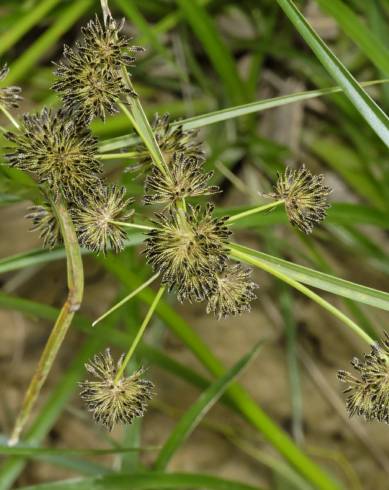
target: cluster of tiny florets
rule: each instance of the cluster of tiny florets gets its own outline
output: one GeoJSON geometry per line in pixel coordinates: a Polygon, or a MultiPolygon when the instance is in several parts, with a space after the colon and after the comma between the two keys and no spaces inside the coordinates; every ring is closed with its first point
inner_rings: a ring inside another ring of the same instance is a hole
{"type": "Polygon", "coordinates": [[[223,270],[227,261],[227,242],[230,232],[225,224],[226,218],[216,218],[212,216],[213,206],[209,204],[205,209],[199,206],[193,207],[189,205],[186,214],[176,210],[170,210],[165,214],[158,214],[153,222],[156,227],[147,234],[145,255],[147,262],[151,264],[154,270],[161,273],[162,281],[171,289],[175,290],[180,301],[187,299],[191,301],[203,301],[215,286],[214,274],[223,270]]]}
{"type": "Polygon", "coordinates": [[[389,335],[385,332],[385,336],[381,343],[372,346],[370,353],[364,355],[363,359],[354,358],[351,363],[358,375],[354,375],[347,371],[342,370],[338,371],[338,379],[347,385],[344,391],[347,395],[346,406],[350,416],[357,415],[362,417],[368,421],[378,420],[377,421],[389,423],[389,335]]]}
{"type": "Polygon", "coordinates": [[[165,173],[155,166],[145,180],[145,193],[144,200],[145,204],[165,204],[169,206],[176,204],[181,199],[210,195],[219,192],[218,186],[210,186],[208,183],[213,176],[213,172],[204,172],[203,167],[205,160],[202,156],[188,156],[184,153],[176,152],[173,156],[171,164],[169,166],[169,172],[165,173]]]}
{"type": "Polygon", "coordinates": [[[290,223],[298,228],[302,231],[307,234],[311,233],[315,224],[319,223],[325,218],[327,209],[329,208],[328,197],[332,189],[324,184],[324,175],[313,175],[304,165],[297,170],[289,168],[282,174],[280,174],[271,197],[278,199],[284,199],[285,203],[285,207],[290,223]]]}
{"type": "Polygon", "coordinates": [[[23,117],[23,124],[17,133],[7,133],[6,137],[15,145],[6,156],[10,165],[30,173],[39,183],[47,186],[54,195],[61,195],[68,199],[73,199],[77,196],[87,192],[90,187],[94,188],[99,181],[102,170],[100,162],[96,157],[97,151],[97,141],[86,127],[70,114],[62,109],[56,111],[45,108],[39,113],[32,115],[28,114],[23,117]]]}
{"type": "MultiPolygon", "coordinates": [[[[7,109],[16,108],[19,106],[19,102],[22,100],[21,93],[21,88],[16,86],[8,86],[10,87],[0,88],[0,104],[3,108],[7,109]]],[[[9,72],[9,69],[5,63],[0,69],[0,82],[2,82],[7,76],[9,72]]]]}
{"type": "Polygon", "coordinates": [[[127,86],[123,77],[122,66],[131,66],[135,60],[133,54],[143,51],[143,48],[129,45],[129,39],[121,35],[122,23],[119,27],[113,19],[109,18],[106,25],[101,24],[97,16],[96,19],[90,22],[82,29],[83,37],[73,48],[64,46],[64,59],[57,64],[55,74],[57,79],[52,88],[61,94],[63,102],[65,108],[76,113],[87,122],[98,116],[105,121],[106,115],[117,112],[117,101],[125,96],[136,97],[134,91],[127,86]]]}
{"type": "Polygon", "coordinates": [[[131,424],[135,418],[143,416],[146,410],[148,402],[153,397],[154,386],[152,382],[142,378],[143,370],[139,369],[128,377],[122,376],[116,381],[116,375],[122,364],[124,355],[115,363],[108,348],[104,353],[96,354],[92,360],[85,364],[86,370],[98,380],[87,380],[81,383],[81,397],[85,402],[89,411],[91,412],[96,423],[104,425],[110,432],[116,424],[131,424]]]}
{"type": "Polygon", "coordinates": [[[109,249],[119,253],[123,249],[127,234],[124,227],[119,223],[126,222],[134,212],[128,208],[133,200],[126,197],[126,189],[123,187],[111,186],[102,186],[92,193],[86,195],[82,202],[73,209],[73,218],[80,243],[87,248],[97,253],[101,252],[106,253],[109,249]]]}
{"type": "Polygon", "coordinates": [[[30,208],[26,218],[32,221],[31,231],[37,231],[43,243],[43,246],[51,249],[63,243],[60,227],[57,218],[54,214],[52,206],[49,202],[43,202],[42,204],[33,206],[30,208]]]}
{"type": "Polygon", "coordinates": [[[226,317],[239,315],[251,311],[251,302],[256,299],[255,290],[259,286],[250,279],[252,272],[251,268],[245,267],[239,263],[229,264],[222,273],[216,274],[216,286],[208,298],[207,313],[214,313],[219,320],[226,317]]]}
{"type": "MultiPolygon", "coordinates": [[[[203,145],[197,136],[198,130],[185,130],[180,122],[171,123],[169,114],[166,113],[163,115],[156,114],[151,124],[154,136],[158,145],[161,150],[164,160],[169,166],[175,154],[183,154],[187,158],[191,158],[200,159],[204,157],[203,145]]],[[[136,149],[137,155],[137,162],[129,167],[127,170],[133,172],[148,173],[153,166],[153,162],[147,149],[143,144],[139,144],[136,149]]]]}

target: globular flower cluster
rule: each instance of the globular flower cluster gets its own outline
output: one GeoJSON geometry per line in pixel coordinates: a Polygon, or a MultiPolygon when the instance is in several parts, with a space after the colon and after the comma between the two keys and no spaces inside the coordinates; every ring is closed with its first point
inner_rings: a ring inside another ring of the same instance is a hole
{"type": "Polygon", "coordinates": [[[126,197],[126,191],[125,187],[110,186],[101,186],[92,193],[85,196],[80,206],[75,207],[72,214],[80,243],[87,248],[95,252],[106,252],[111,249],[116,253],[122,250],[127,236],[125,229],[121,223],[129,220],[133,212],[129,207],[133,200],[126,197]]]}
{"type": "Polygon", "coordinates": [[[285,207],[290,223],[298,228],[302,231],[307,234],[311,233],[315,224],[319,223],[325,218],[326,212],[329,206],[328,197],[332,189],[324,184],[324,175],[313,175],[304,165],[296,170],[288,167],[284,173],[280,174],[271,197],[285,200],[285,207]]]}
{"type": "Polygon", "coordinates": [[[121,356],[115,365],[114,361],[108,348],[104,353],[96,354],[92,360],[85,364],[86,370],[98,379],[93,381],[89,380],[80,383],[81,389],[81,395],[93,417],[96,423],[104,425],[110,432],[116,424],[131,424],[136,417],[142,417],[146,410],[148,402],[153,397],[154,387],[152,382],[142,378],[143,370],[138,368],[130,377],[122,376],[116,381],[116,375],[122,364],[123,360],[123,356],[121,356]]]}
{"type": "Polygon", "coordinates": [[[39,232],[43,243],[43,246],[51,249],[63,243],[60,227],[57,219],[49,202],[45,201],[40,205],[36,205],[31,207],[26,217],[32,221],[31,231],[35,231],[39,232]]]}
{"type": "MultiPolygon", "coordinates": [[[[19,106],[19,103],[22,99],[21,95],[21,88],[16,86],[8,86],[10,87],[0,88],[0,104],[3,108],[7,109],[16,108],[19,106]]],[[[9,67],[5,64],[0,69],[0,82],[6,79],[9,72],[9,67]]]]}
{"type": "Polygon", "coordinates": [[[175,204],[180,200],[187,198],[211,195],[219,192],[219,186],[208,186],[208,182],[213,176],[213,172],[203,172],[202,168],[205,160],[202,156],[188,156],[180,151],[173,154],[171,163],[169,167],[169,172],[162,172],[158,167],[153,167],[150,174],[145,178],[145,189],[144,204],[165,204],[170,207],[175,204]]]}
{"type": "Polygon", "coordinates": [[[350,416],[357,415],[362,417],[368,421],[378,420],[377,421],[389,423],[389,335],[385,332],[384,339],[378,344],[372,346],[370,353],[364,355],[363,359],[354,358],[351,363],[358,375],[354,375],[347,371],[342,370],[338,371],[338,379],[347,385],[344,391],[347,395],[346,406],[350,416]]]}
{"type": "Polygon", "coordinates": [[[16,146],[6,156],[10,165],[30,173],[36,178],[39,184],[46,185],[54,195],[60,194],[69,199],[73,199],[99,184],[102,168],[100,162],[97,158],[97,141],[83,123],[68,112],[62,109],[56,111],[44,108],[40,113],[32,115],[28,114],[23,117],[23,123],[21,129],[16,133],[6,133],[7,138],[16,146]]]}
{"type": "Polygon", "coordinates": [[[52,88],[61,94],[64,107],[88,122],[97,116],[104,120],[107,114],[117,113],[117,101],[121,100],[123,96],[136,97],[135,93],[124,81],[122,68],[132,65],[135,60],[134,54],[142,52],[142,48],[130,45],[130,40],[120,34],[124,23],[118,26],[114,19],[108,17],[106,25],[101,24],[97,17],[82,28],[83,38],[72,48],[65,46],[64,51],[64,60],[58,63],[55,72],[57,79],[52,88]]]}

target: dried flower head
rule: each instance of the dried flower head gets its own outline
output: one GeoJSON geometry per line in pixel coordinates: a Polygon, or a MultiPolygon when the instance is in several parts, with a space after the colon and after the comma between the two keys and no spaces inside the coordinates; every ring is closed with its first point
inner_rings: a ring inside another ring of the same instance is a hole
{"type": "Polygon", "coordinates": [[[324,175],[312,175],[310,171],[303,165],[300,169],[296,170],[289,168],[283,174],[279,174],[278,181],[271,196],[277,199],[284,199],[286,210],[290,223],[298,228],[305,233],[308,234],[312,232],[314,225],[322,221],[325,217],[329,205],[327,197],[331,192],[331,188],[324,185],[324,175]]]}
{"type": "Polygon", "coordinates": [[[162,204],[173,205],[181,198],[196,197],[210,195],[219,192],[218,186],[209,186],[208,181],[213,177],[213,172],[203,172],[204,159],[202,157],[186,156],[184,153],[176,152],[170,165],[169,174],[162,173],[160,169],[154,166],[150,174],[145,178],[145,195],[144,200],[145,204],[162,204]]]}
{"type": "Polygon", "coordinates": [[[97,141],[77,118],[72,118],[63,109],[57,112],[44,108],[40,113],[33,115],[25,114],[20,132],[6,134],[7,138],[15,144],[14,152],[6,155],[10,165],[31,173],[40,183],[45,184],[56,194],[62,193],[67,198],[74,198],[83,193],[91,187],[95,187],[99,180],[99,176],[102,170],[100,162],[96,157],[97,149],[97,141]]]}
{"type": "Polygon", "coordinates": [[[32,221],[33,226],[31,227],[31,231],[36,231],[40,232],[40,237],[43,241],[43,246],[49,248],[53,248],[63,243],[60,226],[51,206],[49,202],[45,202],[41,205],[32,206],[29,210],[29,213],[25,216],[32,221]]]}
{"type": "MultiPolygon", "coordinates": [[[[22,100],[21,94],[21,87],[11,86],[4,88],[0,88],[0,105],[7,109],[10,108],[18,108],[20,100],[22,100]]],[[[9,72],[9,69],[5,63],[0,69],[0,82],[4,80],[7,76],[9,72]]]]}
{"type": "Polygon", "coordinates": [[[142,378],[143,370],[140,369],[134,372],[131,376],[127,377],[122,376],[118,381],[115,380],[116,374],[122,363],[124,356],[121,356],[115,367],[109,348],[104,353],[96,354],[94,358],[85,365],[88,372],[99,380],[93,381],[87,380],[81,383],[81,397],[86,403],[88,410],[91,412],[96,423],[104,425],[110,432],[116,424],[131,424],[135,417],[139,417],[143,416],[146,410],[148,401],[152,398],[154,385],[151,382],[142,378]]]}
{"type": "Polygon", "coordinates": [[[73,209],[73,217],[78,237],[82,245],[95,252],[101,252],[105,253],[112,248],[116,252],[122,251],[127,235],[125,228],[118,223],[127,221],[133,213],[133,210],[129,210],[128,208],[132,200],[126,197],[126,191],[125,187],[109,186],[101,186],[93,193],[86,195],[82,203],[73,209]]]}
{"type": "Polygon", "coordinates": [[[340,370],[338,373],[338,379],[349,386],[343,391],[348,394],[346,402],[346,406],[350,416],[356,414],[363,417],[369,421],[374,420],[389,423],[389,335],[385,332],[385,337],[381,343],[372,346],[370,354],[365,354],[363,359],[354,358],[351,364],[360,376],[355,376],[346,371],[340,370]]]}
{"type": "Polygon", "coordinates": [[[239,263],[227,265],[222,273],[216,274],[216,287],[214,291],[208,299],[207,313],[214,313],[218,319],[225,318],[231,315],[238,315],[251,310],[251,303],[256,297],[254,291],[259,287],[256,283],[250,280],[252,270],[243,266],[239,263]]]}
{"type": "Polygon", "coordinates": [[[134,46],[130,44],[131,39],[121,34],[125,21],[123,18],[119,25],[112,17],[108,17],[106,24],[100,22],[99,18],[96,16],[94,20],[89,21],[87,25],[81,29],[83,34],[83,40],[76,45],[78,50],[82,54],[95,57],[97,63],[114,68],[120,68],[121,65],[128,66],[132,66],[136,59],[134,55],[144,52],[144,48],[138,46],[134,46]]]}
{"type": "Polygon", "coordinates": [[[151,264],[154,270],[160,272],[162,276],[162,282],[172,289],[176,289],[178,300],[202,301],[212,292],[215,286],[215,272],[222,271],[227,261],[227,253],[226,246],[230,233],[225,223],[227,218],[216,218],[212,217],[213,205],[208,205],[205,209],[189,206],[186,213],[171,210],[166,214],[158,214],[154,223],[156,227],[147,234],[145,254],[147,262],[151,264]]]}
{"type": "MultiPolygon", "coordinates": [[[[202,144],[197,138],[198,130],[184,130],[181,124],[172,126],[170,122],[170,117],[167,113],[163,115],[156,114],[152,123],[153,132],[167,164],[170,164],[175,153],[183,153],[188,158],[193,157],[199,159],[204,155],[202,148],[202,144]]],[[[148,172],[152,165],[149,153],[143,144],[139,144],[136,150],[138,154],[138,160],[137,164],[129,166],[128,171],[135,171],[148,172]]]]}

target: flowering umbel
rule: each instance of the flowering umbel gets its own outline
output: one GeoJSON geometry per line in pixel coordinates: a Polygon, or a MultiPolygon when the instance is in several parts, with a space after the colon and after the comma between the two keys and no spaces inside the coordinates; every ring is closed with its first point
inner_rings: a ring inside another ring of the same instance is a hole
{"type": "Polygon", "coordinates": [[[213,177],[213,172],[203,172],[204,158],[192,156],[187,157],[184,153],[176,152],[169,167],[169,172],[163,173],[158,167],[153,167],[150,174],[145,178],[145,193],[144,200],[145,204],[163,204],[172,205],[176,203],[179,199],[209,195],[219,192],[218,186],[209,186],[208,181],[213,177]]]}
{"type": "Polygon", "coordinates": [[[97,253],[101,252],[105,253],[112,248],[116,252],[122,251],[127,235],[125,229],[120,223],[128,220],[133,213],[133,210],[128,210],[132,200],[126,197],[126,191],[125,187],[111,186],[110,187],[102,185],[92,193],[88,194],[80,204],[73,211],[73,216],[77,234],[81,244],[87,248],[97,253]]]}
{"type": "Polygon", "coordinates": [[[30,231],[38,231],[43,242],[43,246],[49,248],[53,248],[63,243],[60,227],[57,219],[49,202],[43,202],[42,204],[31,207],[26,217],[32,221],[33,225],[30,231]]]}
{"type": "Polygon", "coordinates": [[[239,263],[227,264],[223,272],[216,274],[216,287],[208,299],[207,313],[214,313],[218,319],[225,318],[231,315],[235,316],[245,312],[249,312],[251,308],[250,302],[257,298],[254,292],[258,287],[256,283],[250,280],[252,270],[239,263]]]}
{"type": "Polygon", "coordinates": [[[129,40],[119,34],[123,24],[118,27],[113,19],[109,19],[106,26],[102,25],[96,16],[95,21],[91,21],[82,29],[83,39],[72,48],[65,45],[64,50],[64,59],[57,64],[55,72],[57,79],[52,88],[62,95],[64,107],[69,110],[77,113],[89,123],[95,116],[105,120],[107,114],[117,113],[116,101],[125,95],[135,97],[135,93],[124,81],[121,67],[131,65],[135,59],[133,54],[140,52],[142,48],[130,46],[129,40]]]}
{"type": "MultiPolygon", "coordinates": [[[[10,87],[0,88],[0,105],[7,109],[13,108],[17,108],[21,99],[22,99],[21,94],[21,87],[11,86],[10,87]]],[[[0,82],[4,80],[7,76],[9,72],[9,69],[5,63],[0,69],[0,82]]]]}
{"type": "Polygon", "coordinates": [[[284,174],[280,174],[271,197],[278,199],[284,199],[285,203],[285,207],[290,223],[298,228],[302,231],[307,234],[311,233],[315,224],[319,223],[325,218],[326,212],[329,206],[328,197],[332,189],[324,184],[324,175],[314,175],[303,165],[300,169],[295,170],[288,167],[284,174]]]}
{"type": "Polygon", "coordinates": [[[363,359],[354,358],[351,363],[358,375],[355,375],[343,370],[338,371],[338,379],[347,385],[344,391],[347,395],[346,405],[349,415],[358,415],[363,417],[368,421],[377,420],[381,422],[389,423],[389,336],[385,331],[385,336],[381,343],[372,346],[370,353],[364,355],[363,359]]]}
{"type": "Polygon", "coordinates": [[[99,161],[96,157],[97,149],[97,141],[80,121],[70,115],[62,109],[56,112],[50,109],[44,108],[40,113],[33,115],[28,114],[24,116],[20,133],[7,133],[6,137],[17,146],[12,148],[13,152],[6,155],[10,165],[30,173],[35,177],[40,184],[46,184],[55,195],[61,194],[70,199],[74,199],[81,195],[91,187],[95,187],[99,182],[102,169],[99,161]]]}
{"type": "Polygon", "coordinates": [[[136,417],[142,417],[146,410],[148,402],[153,396],[154,385],[148,380],[142,378],[143,371],[141,368],[128,377],[123,376],[118,380],[116,380],[116,374],[123,361],[122,355],[116,365],[108,348],[104,353],[96,354],[92,360],[85,364],[86,370],[98,379],[94,381],[87,380],[81,383],[81,397],[85,402],[89,411],[91,412],[96,423],[104,425],[110,432],[116,424],[131,424],[136,417]]]}
{"type": "Polygon", "coordinates": [[[162,276],[162,282],[171,289],[176,289],[178,300],[202,301],[213,291],[216,285],[215,273],[222,271],[227,261],[227,242],[230,232],[225,223],[227,218],[216,218],[212,216],[213,206],[209,204],[204,210],[199,206],[193,207],[189,205],[186,213],[171,210],[165,214],[158,214],[154,222],[156,227],[147,234],[145,255],[147,262],[151,264],[154,270],[160,272],[162,276]]]}

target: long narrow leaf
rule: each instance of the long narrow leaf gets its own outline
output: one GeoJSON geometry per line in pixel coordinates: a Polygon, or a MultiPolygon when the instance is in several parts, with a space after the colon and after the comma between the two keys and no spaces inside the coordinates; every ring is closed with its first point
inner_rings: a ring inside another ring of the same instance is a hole
{"type": "Polygon", "coordinates": [[[316,0],[322,9],[333,17],[344,31],[358,46],[383,74],[389,75],[389,51],[385,45],[373,34],[348,5],[341,0],[316,0]]]}
{"type": "MultiPolygon", "coordinates": [[[[343,92],[343,87],[329,87],[329,88],[304,91],[262,100],[227,108],[196,116],[171,123],[172,128],[182,124],[184,129],[194,129],[255,113],[289,104],[336,93],[343,92]]],[[[105,140],[100,146],[100,152],[108,152],[129,146],[134,144],[136,140],[131,136],[127,135],[105,140]]],[[[389,82],[388,79],[365,82],[361,82],[361,86],[366,87],[389,82]]]]}
{"type": "Polygon", "coordinates": [[[155,470],[164,470],[174,454],[177,450],[185,441],[213,406],[242,371],[258,352],[262,342],[258,342],[251,351],[244,356],[227,372],[213,383],[209,387],[191,406],[179,421],[161,450],[155,465],[155,470]]]}
{"type": "Polygon", "coordinates": [[[388,148],[389,146],[389,118],[382,110],[361,87],[352,75],[331,51],[310,25],[297,8],[292,0],[277,0],[278,3],[300,34],[316,55],[323,66],[344,91],[347,96],[366,121],[381,139],[388,148]]]}
{"type": "Polygon", "coordinates": [[[254,256],[275,267],[280,271],[294,279],[300,282],[340,296],[388,311],[389,311],[389,293],[364,286],[324,273],[266,254],[234,243],[233,247],[254,256]]]}
{"type": "Polygon", "coordinates": [[[109,475],[95,478],[75,479],[36,485],[25,487],[21,487],[20,490],[128,490],[176,489],[201,488],[213,490],[260,490],[259,487],[255,487],[242,483],[206,475],[198,474],[170,473],[172,474],[160,473],[119,473],[121,474],[109,475]]]}

